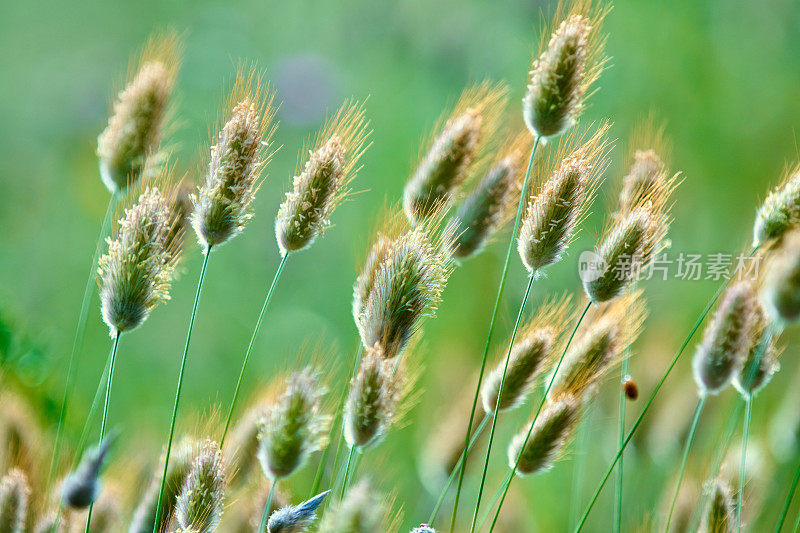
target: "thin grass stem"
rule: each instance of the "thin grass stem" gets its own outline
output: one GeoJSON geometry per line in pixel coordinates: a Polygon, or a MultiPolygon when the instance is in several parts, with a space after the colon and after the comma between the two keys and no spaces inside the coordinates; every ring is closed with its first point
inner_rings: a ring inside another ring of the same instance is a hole
{"type": "Polygon", "coordinates": [[[737,502],[736,519],[737,531],[741,533],[742,508],[743,502],[743,495],[745,482],[746,470],[747,444],[749,433],[749,429],[751,417],[752,405],[752,395],[746,395],[744,399],[745,403],[745,411],[743,431],[741,457],[739,477],[739,490],[737,496],[737,502]]]}
{"type": "MultiPolygon", "coordinates": [[[[619,402],[618,437],[618,446],[622,445],[625,435],[625,425],[627,397],[624,388],[625,383],[629,370],[630,345],[626,349],[626,355],[621,364],[619,402]]],[[[620,459],[617,469],[617,483],[616,494],[615,517],[615,533],[621,532],[622,518],[624,463],[624,454],[620,459]]]]}
{"type": "Polygon", "coordinates": [[[342,477],[342,481],[340,493],[340,497],[343,498],[346,490],[348,478],[350,473],[350,469],[352,464],[355,452],[355,447],[350,447],[344,473],[342,477]]]}
{"type": "Polygon", "coordinates": [[[677,480],[669,510],[664,533],[668,533],[671,523],[684,474],[690,449],[697,429],[700,417],[704,407],[706,399],[706,395],[701,395],[697,403],[692,420],[691,426],[685,442],[677,480]]]}
{"type": "Polygon", "coordinates": [[[269,513],[273,501],[275,488],[277,484],[277,480],[271,480],[271,483],[264,509],[262,515],[260,526],[258,530],[259,533],[265,532],[270,512],[269,513]]]}
{"type": "Polygon", "coordinates": [[[588,457],[587,451],[589,446],[589,439],[591,431],[591,423],[593,412],[590,405],[578,429],[578,435],[572,474],[572,489],[569,508],[570,510],[569,516],[570,524],[578,521],[582,498],[584,491],[584,482],[588,457]]]}
{"type": "Polygon", "coordinates": [[[788,493],[777,525],[775,529],[775,533],[780,533],[787,517],[792,501],[795,492],[799,481],[800,481],[800,462],[798,464],[788,493]]]}

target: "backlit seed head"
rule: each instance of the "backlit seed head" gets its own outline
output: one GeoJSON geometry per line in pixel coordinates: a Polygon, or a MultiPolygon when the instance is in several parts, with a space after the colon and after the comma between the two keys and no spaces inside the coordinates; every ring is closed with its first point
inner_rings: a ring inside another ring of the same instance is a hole
{"type": "MultiPolygon", "coordinates": [[[[434,315],[452,268],[451,248],[453,235],[447,231],[436,234],[425,224],[410,229],[396,237],[386,249],[384,257],[374,270],[369,296],[359,304],[361,311],[356,320],[363,345],[368,348],[378,347],[387,359],[393,358],[401,353],[420,326],[423,318],[434,315]]],[[[365,279],[363,283],[357,283],[357,291],[368,286],[365,279]]]]}
{"type": "MultiPolygon", "coordinates": [[[[560,9],[555,20],[562,20],[545,44],[544,38],[540,45],[538,58],[533,61],[526,94],[523,100],[523,116],[526,124],[534,135],[544,137],[557,136],[571,127],[582,113],[587,92],[600,75],[606,60],[603,54],[605,38],[600,29],[608,8],[595,5],[590,1],[574,1],[567,13],[560,9]]],[[[543,38],[550,32],[542,31],[543,38]]]]}
{"type": "Polygon", "coordinates": [[[307,248],[329,225],[330,216],[337,205],[343,201],[349,192],[348,186],[360,168],[359,161],[368,147],[369,123],[364,117],[365,111],[362,104],[352,101],[344,104],[334,117],[330,118],[314,140],[302,172],[294,177],[293,187],[280,207],[275,223],[275,233],[282,255],[307,248]]]}
{"type": "Polygon", "coordinates": [[[176,503],[175,514],[177,522],[184,530],[189,529],[198,533],[209,533],[215,530],[222,516],[226,484],[225,469],[221,452],[217,443],[207,439],[199,452],[193,460],[185,479],[176,503]]]}
{"type": "Polygon", "coordinates": [[[129,77],[126,86],[118,95],[106,128],[98,137],[97,154],[99,158],[101,177],[112,194],[121,191],[142,177],[151,158],[158,159],[158,152],[169,101],[177,73],[181,48],[177,34],[151,37],[137,63],[136,72],[129,77]]]}
{"type": "Polygon", "coordinates": [[[169,199],[171,224],[169,232],[166,238],[166,248],[176,257],[182,250],[187,229],[189,227],[192,210],[191,194],[194,187],[184,178],[175,187],[169,199]]]}
{"type": "Polygon", "coordinates": [[[722,479],[716,479],[710,487],[711,497],[701,530],[707,533],[731,533],[736,531],[735,502],[733,491],[728,482],[722,479]]]}
{"type": "Polygon", "coordinates": [[[15,467],[27,474],[31,485],[38,486],[37,472],[50,451],[42,448],[48,441],[39,426],[38,414],[27,401],[17,394],[13,392],[9,386],[4,384],[0,393],[0,442],[0,474],[15,467]]]}
{"type": "Polygon", "coordinates": [[[288,380],[285,391],[277,401],[268,407],[258,423],[259,433],[258,458],[264,472],[271,481],[287,477],[303,466],[311,455],[325,446],[330,418],[321,413],[321,399],[325,392],[319,381],[317,373],[310,368],[292,374],[288,380]]]}
{"type": "Polygon", "coordinates": [[[111,336],[134,329],[143,323],[158,304],[169,299],[169,290],[177,254],[168,241],[173,222],[168,197],[158,187],[147,187],[132,207],[125,209],[114,238],[107,239],[108,252],[99,259],[98,268],[99,291],[103,321],[109,326],[111,336]]]}
{"type": "Polygon", "coordinates": [[[560,260],[574,237],[577,227],[585,215],[593,199],[600,177],[607,167],[610,144],[605,138],[609,125],[604,122],[588,140],[580,136],[571,135],[563,140],[552,163],[541,165],[537,170],[541,187],[527,201],[526,211],[521,223],[518,239],[518,251],[524,265],[533,274],[539,273],[542,269],[560,260]]]}
{"type": "Polygon", "coordinates": [[[391,250],[394,243],[394,238],[378,232],[369,251],[364,265],[354,285],[354,290],[352,308],[352,314],[357,324],[360,316],[374,287],[375,281],[380,271],[381,266],[391,250]]]}
{"type": "Polygon", "coordinates": [[[748,340],[748,346],[743,363],[733,378],[733,386],[746,398],[752,396],[768,384],[774,374],[781,368],[777,360],[781,350],[776,345],[777,337],[766,313],[760,302],[757,299],[754,303],[754,310],[748,340]]]}
{"type": "Polygon", "coordinates": [[[758,247],[768,241],[780,238],[800,220],[800,165],[796,165],[791,171],[786,172],[781,184],[770,192],[762,205],[758,210],[753,230],[753,246],[758,247]]]}
{"type": "Polygon", "coordinates": [[[508,463],[511,468],[517,465],[516,473],[523,476],[544,472],[551,468],[571,438],[575,427],[580,419],[581,413],[580,401],[568,396],[553,401],[549,401],[545,406],[536,421],[526,444],[525,440],[531,427],[530,423],[526,424],[520,432],[513,437],[508,449],[508,463]]]}
{"type": "Polygon", "coordinates": [[[430,526],[426,524],[421,524],[420,526],[413,529],[411,533],[436,533],[435,529],[434,529],[430,526]]]}
{"type": "Polygon", "coordinates": [[[316,510],[321,504],[330,491],[323,492],[304,502],[295,506],[287,506],[280,509],[271,514],[267,526],[267,533],[303,533],[307,531],[316,518],[316,510]]]}
{"type": "Polygon", "coordinates": [[[771,319],[783,323],[791,323],[800,319],[800,231],[792,231],[784,239],[778,252],[770,262],[765,277],[762,298],[771,319]]]}
{"type": "Polygon", "coordinates": [[[451,113],[435,128],[430,141],[423,144],[428,147],[422,156],[417,168],[405,186],[403,200],[404,211],[409,221],[417,222],[430,218],[451,204],[454,197],[476,163],[481,161],[488,142],[495,133],[499,117],[505,106],[505,87],[485,82],[465,90],[451,113]]]}
{"type": "Polygon", "coordinates": [[[113,442],[114,438],[106,438],[100,446],[90,448],[83,457],[78,468],[65,479],[61,490],[63,507],[74,509],[85,509],[95,502],[100,493],[101,487],[100,472],[109,449],[113,442]]]}
{"type": "Polygon", "coordinates": [[[747,282],[739,282],[727,289],[712,320],[705,329],[703,340],[698,347],[693,360],[694,377],[701,395],[718,393],[729,385],[737,371],[741,368],[749,348],[750,332],[752,327],[756,305],[754,287],[747,282]]]}
{"type": "Polygon", "coordinates": [[[456,259],[465,259],[478,254],[490,241],[493,237],[512,216],[518,204],[523,175],[525,171],[525,158],[530,152],[531,139],[527,132],[521,132],[507,142],[507,146],[501,151],[493,164],[458,207],[448,223],[452,228],[454,237],[453,254],[456,259]]]}
{"type": "Polygon", "coordinates": [[[638,336],[647,313],[641,290],[625,295],[614,301],[599,308],[594,316],[589,316],[587,325],[569,348],[552,388],[551,397],[559,397],[564,395],[580,398],[594,390],[596,384],[613,368],[626,357],[626,347],[630,346],[638,336]]]}
{"type": "MultiPolygon", "coordinates": [[[[503,389],[502,399],[498,411],[504,411],[516,408],[523,403],[533,386],[536,379],[550,367],[558,352],[558,341],[568,323],[574,314],[570,297],[565,296],[557,300],[553,299],[546,302],[528,323],[521,327],[521,331],[511,349],[503,389]]],[[[487,414],[493,413],[497,407],[497,401],[505,366],[505,356],[485,378],[481,391],[483,407],[487,414]]],[[[503,357],[508,352],[503,346],[503,357]]]]}
{"type": "Polygon", "coordinates": [[[380,494],[372,490],[368,482],[362,481],[349,490],[341,502],[333,503],[324,516],[320,524],[319,533],[372,533],[382,531],[386,531],[388,506],[385,502],[385,498],[380,494]]]}
{"type": "Polygon", "coordinates": [[[272,154],[265,154],[265,148],[269,145],[276,128],[273,124],[275,109],[273,102],[274,96],[270,90],[262,88],[262,80],[254,73],[239,69],[226,112],[226,122],[216,136],[216,143],[211,147],[208,168],[197,193],[192,198],[194,209],[192,216],[192,225],[202,246],[216,246],[226,242],[240,233],[252,215],[252,202],[261,182],[263,169],[268,163],[272,154]]]}
{"type": "Polygon", "coordinates": [[[370,348],[362,359],[358,372],[351,382],[349,392],[344,409],[344,437],[349,446],[361,449],[378,444],[388,431],[395,417],[398,405],[402,397],[401,374],[395,371],[395,362],[384,358],[380,350],[370,348]]]}
{"type": "Polygon", "coordinates": [[[26,476],[20,469],[11,469],[0,481],[0,531],[11,533],[21,533],[25,531],[31,489],[26,476]]]}
{"type": "Polygon", "coordinates": [[[658,123],[652,114],[635,126],[631,134],[629,162],[630,166],[627,173],[622,179],[621,187],[619,195],[619,212],[624,213],[628,212],[637,206],[646,205],[647,201],[656,201],[660,199],[667,200],[679,179],[679,173],[670,177],[666,162],[671,152],[671,146],[664,136],[665,126],[658,123]],[[658,192],[666,188],[668,192],[658,192]]]}

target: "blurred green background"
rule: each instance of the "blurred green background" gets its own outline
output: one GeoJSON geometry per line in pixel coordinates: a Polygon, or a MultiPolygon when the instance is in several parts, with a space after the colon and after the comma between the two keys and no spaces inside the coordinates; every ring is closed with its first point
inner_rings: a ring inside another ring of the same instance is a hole
{"type": "MultiPolygon", "coordinates": [[[[181,425],[192,428],[219,404],[227,405],[255,317],[279,258],[272,230],[273,217],[291,178],[302,142],[345,97],[365,98],[374,133],[354,188],[360,192],[336,211],[330,231],[309,250],[291,257],[267,315],[245,385],[248,392],[295,364],[303,345],[325,346],[326,366],[338,372],[336,388],[358,340],[350,313],[351,287],[383,205],[398,200],[423,138],[443,109],[467,83],[492,78],[510,83],[512,112],[516,114],[542,21],[555,9],[551,2],[514,0],[291,1],[155,1],[13,2],[0,0],[0,177],[0,295],[4,324],[0,337],[5,372],[27,390],[48,424],[55,418],[82,292],[108,193],[98,177],[95,139],[106,123],[110,101],[124,77],[128,59],[155,29],[173,28],[185,35],[185,54],[177,85],[177,165],[196,180],[220,106],[240,60],[251,61],[266,72],[283,102],[277,141],[282,146],[256,199],[256,215],[242,235],[213,254],[199,311],[185,383],[181,425]]],[[[673,146],[672,166],[687,178],[676,194],[673,250],[697,253],[736,252],[748,245],[755,207],[798,153],[796,127],[800,111],[800,4],[794,0],[632,1],[618,1],[606,22],[611,67],[602,76],[582,123],[607,118],[614,122],[612,136],[620,140],[605,186],[572,254],[536,286],[533,302],[559,291],[577,292],[576,252],[591,246],[623,169],[627,134],[651,110],[664,120],[673,146]]],[[[373,470],[383,490],[397,493],[410,523],[425,518],[430,504],[417,477],[419,450],[429,444],[430,431],[443,423],[437,408],[474,384],[466,379],[477,368],[505,246],[497,244],[453,273],[436,320],[428,321],[416,358],[424,362],[418,403],[402,428],[366,458],[361,473],[373,470]]],[[[191,240],[170,302],[156,310],[145,326],[122,339],[113,395],[110,423],[154,455],[166,435],[178,366],[201,257],[191,240]]],[[[631,368],[645,396],[715,287],[713,281],[646,283],[651,314],[631,368]]],[[[546,476],[514,485],[526,528],[563,528],[571,514],[564,497],[572,487],[572,462],[567,460],[546,476]]],[[[628,526],[637,525],[651,515],[676,464],[673,454],[660,466],[644,450],[629,469],[628,526]]],[[[71,439],[78,433],[107,353],[110,339],[93,302],[74,402],[69,413],[71,439]]],[[[614,447],[616,386],[608,384],[606,408],[591,417],[586,490],[593,488],[614,447]]],[[[766,438],[772,416],[796,373],[792,345],[788,340],[783,371],[756,405],[753,432],[766,438]]],[[[523,270],[515,257],[497,340],[507,333],[523,289],[523,270]]],[[[690,410],[694,394],[687,356],[677,369],[663,396],[682,398],[690,410]]],[[[607,489],[591,530],[607,530],[612,490],[607,489]]],[[[699,455],[713,449],[714,422],[701,428],[699,455]]],[[[709,413],[726,414],[734,398],[731,391],[709,405],[709,413]]],[[[502,425],[496,456],[499,467],[513,422],[502,425]]],[[[774,479],[779,489],[785,485],[785,473],[774,479]]],[[[493,492],[500,469],[488,485],[493,492]]]]}

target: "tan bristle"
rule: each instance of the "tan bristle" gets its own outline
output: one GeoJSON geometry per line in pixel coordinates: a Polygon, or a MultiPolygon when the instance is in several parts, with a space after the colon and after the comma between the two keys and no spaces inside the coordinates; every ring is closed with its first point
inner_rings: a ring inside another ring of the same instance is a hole
{"type": "Polygon", "coordinates": [[[209,533],[215,530],[222,516],[226,485],[225,468],[221,452],[217,443],[208,439],[192,462],[177,500],[175,512],[176,520],[181,528],[199,533],[209,533]]]}
{"type": "Polygon", "coordinates": [[[294,177],[293,190],[287,193],[285,201],[281,204],[275,223],[275,233],[282,255],[303,249],[311,245],[330,223],[329,219],[333,211],[346,197],[349,192],[348,186],[359,170],[360,159],[368,147],[369,126],[363,105],[355,101],[344,103],[335,116],[329,119],[318,134],[309,151],[309,157],[300,173],[294,177]]]}
{"type": "Polygon", "coordinates": [[[619,213],[626,213],[636,206],[645,204],[644,198],[669,198],[669,194],[658,193],[658,189],[672,189],[679,178],[679,174],[670,177],[668,173],[668,162],[671,151],[671,145],[665,137],[665,126],[658,123],[652,113],[634,127],[630,136],[628,159],[629,163],[628,172],[622,179],[619,195],[619,213]]]}
{"type": "Polygon", "coordinates": [[[23,533],[26,527],[31,489],[26,474],[18,469],[12,469],[0,481],[0,531],[11,533],[23,533]]]}
{"type": "Polygon", "coordinates": [[[758,210],[753,230],[753,246],[758,247],[770,241],[778,239],[782,236],[800,220],[800,163],[790,170],[785,171],[784,176],[780,184],[768,194],[762,205],[758,210]]]}

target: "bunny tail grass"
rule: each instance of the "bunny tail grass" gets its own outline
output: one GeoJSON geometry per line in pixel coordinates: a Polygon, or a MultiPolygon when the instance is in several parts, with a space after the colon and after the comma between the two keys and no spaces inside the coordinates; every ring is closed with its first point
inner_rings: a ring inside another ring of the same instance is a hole
{"type": "Polygon", "coordinates": [[[800,481],[800,463],[799,463],[794,476],[793,480],[786,498],[784,506],[779,520],[774,533],[780,533],[785,522],[790,506],[799,481],[800,481]]]}
{"type": "Polygon", "coordinates": [[[742,514],[743,498],[746,470],[747,446],[752,408],[752,396],[748,396],[744,398],[745,404],[745,411],[743,431],[740,469],[739,476],[739,488],[737,496],[736,515],[736,529],[740,533],[742,528],[742,514]]]}
{"type": "Polygon", "coordinates": [[[270,301],[275,288],[283,270],[289,255],[288,253],[284,253],[282,257],[271,284],[268,290],[247,349],[238,378],[235,388],[234,394],[229,409],[220,443],[220,448],[224,446],[225,439],[228,432],[240,390],[240,388],[249,358],[251,354],[254,343],[260,329],[263,318],[270,301]]]}
{"type": "MultiPolygon", "coordinates": [[[[105,394],[99,441],[98,446],[102,445],[105,435],[110,400],[110,396],[113,378],[114,369],[119,342],[121,335],[121,331],[117,330],[113,342],[113,346],[109,366],[105,394]]],[[[89,507],[87,515],[85,530],[88,533],[89,531],[93,508],[93,502],[89,507]]]]}
{"type": "MultiPolygon", "coordinates": [[[[520,448],[524,449],[531,437],[533,429],[546,401],[561,366],[574,337],[579,327],[589,310],[591,305],[591,300],[586,305],[579,317],[569,337],[558,362],[554,368],[552,375],[548,381],[548,384],[543,394],[542,399],[531,422],[525,438],[520,448]]],[[[501,496],[490,527],[490,532],[493,531],[499,517],[501,509],[506,497],[511,483],[521,460],[523,454],[519,454],[504,483],[501,496]]]]}
{"type": "Polygon", "coordinates": [[[262,514],[261,522],[257,533],[261,533],[265,532],[270,512],[275,491],[275,487],[277,484],[277,480],[272,480],[268,494],[262,514]]]}
{"type": "Polygon", "coordinates": [[[490,321],[472,406],[464,441],[464,449],[460,462],[457,487],[452,513],[450,528],[450,533],[454,531],[460,496],[466,468],[466,458],[470,445],[471,430],[480,396],[481,389],[496,319],[506,282],[511,256],[516,245],[516,241],[525,204],[533,165],[537,150],[540,143],[540,137],[536,136],[533,145],[522,187],[516,216],[506,256],[490,321]]]}
{"type": "MultiPolygon", "coordinates": [[[[192,332],[208,263],[213,245],[208,244],[205,248],[203,262],[190,318],[184,350],[182,357],[178,378],[176,393],[170,425],[170,430],[165,453],[165,458],[159,491],[159,495],[156,510],[156,516],[159,516],[161,511],[172,443],[173,441],[177,415],[182,388],[184,374],[192,332]]],[[[157,528],[159,524],[155,523],[153,533],[158,533],[157,528]]]]}
{"type": "Polygon", "coordinates": [[[65,387],[62,398],[58,424],[49,471],[47,487],[49,491],[59,466],[60,452],[63,436],[64,423],[69,402],[75,383],[79,362],[78,355],[82,350],[88,316],[90,302],[96,289],[95,274],[100,255],[101,245],[108,234],[112,215],[115,211],[117,202],[117,195],[113,194],[110,198],[102,223],[84,293],[68,365],[65,387]]]}
{"type": "MultiPolygon", "coordinates": [[[[616,455],[600,484],[594,494],[575,531],[581,531],[591,511],[613,470],[631,439],[638,428],[658,393],[688,345],[694,335],[700,327],[713,306],[726,286],[728,280],[724,280],[719,287],[700,315],[668,367],[651,394],[648,400],[639,416],[636,420],[616,455]]],[[[755,247],[751,249],[749,256],[752,257],[759,248],[755,247]]]]}
{"type": "Polygon", "coordinates": [[[694,413],[691,426],[685,442],[682,458],[674,493],[671,502],[664,531],[669,532],[672,519],[676,503],[680,490],[681,483],[684,475],[690,449],[706,399],[706,395],[702,395],[699,399],[696,407],[694,413]]]}
{"type": "Polygon", "coordinates": [[[474,533],[477,523],[477,519],[486,479],[499,410],[502,403],[502,397],[511,354],[518,328],[522,319],[535,277],[531,274],[524,294],[512,332],[507,353],[505,359],[504,366],[494,410],[491,415],[492,421],[483,469],[471,525],[471,533],[474,533]]]}

